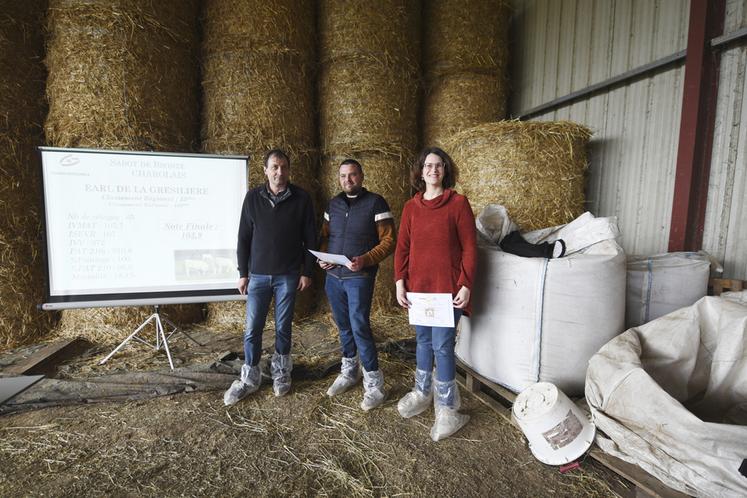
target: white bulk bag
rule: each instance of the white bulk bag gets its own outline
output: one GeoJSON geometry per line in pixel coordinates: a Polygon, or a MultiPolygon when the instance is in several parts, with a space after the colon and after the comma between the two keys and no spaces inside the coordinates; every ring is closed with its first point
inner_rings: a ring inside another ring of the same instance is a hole
{"type": "MultiPolygon", "coordinates": [[[[588,359],[603,345],[623,330],[625,306],[625,257],[623,251],[612,239],[617,233],[614,219],[595,218],[587,212],[583,217],[588,227],[600,235],[594,240],[576,223],[566,245],[575,248],[575,253],[559,259],[525,258],[506,253],[493,246],[478,246],[478,272],[472,293],[473,316],[461,319],[456,354],[464,363],[481,375],[516,392],[523,390],[536,382],[551,382],[569,395],[582,394],[588,359]],[[614,228],[600,231],[599,221],[614,228]],[[580,239],[591,245],[580,247],[580,239]]],[[[533,233],[527,233],[527,240],[535,238],[533,233]]],[[[563,230],[553,229],[556,235],[563,230]]]]}
{"type": "Polygon", "coordinates": [[[676,310],[691,305],[707,294],[711,263],[708,254],[695,252],[677,252],[647,256],[628,256],[627,269],[626,318],[626,328],[637,326],[676,310]]]}
{"type": "MultiPolygon", "coordinates": [[[[738,471],[747,455],[747,306],[726,298],[704,297],[692,306],[681,309],[641,326],[630,329],[607,344],[590,360],[586,384],[586,398],[596,426],[609,437],[597,436],[596,442],[605,451],[641,467],[673,488],[698,496],[747,496],[747,478],[738,471]]],[[[740,300],[747,297],[746,290],[740,300]]]]}

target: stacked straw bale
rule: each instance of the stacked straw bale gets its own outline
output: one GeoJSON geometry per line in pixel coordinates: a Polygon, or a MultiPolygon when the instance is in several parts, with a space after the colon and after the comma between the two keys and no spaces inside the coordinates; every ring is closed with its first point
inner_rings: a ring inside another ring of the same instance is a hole
{"type": "MultiPolygon", "coordinates": [[[[196,149],[199,131],[199,82],[196,61],[198,50],[198,0],[157,2],[146,0],[50,0],[47,24],[49,33],[46,61],[49,73],[47,84],[49,111],[45,126],[48,144],[61,147],[85,147],[130,150],[188,151],[196,149]]],[[[138,325],[152,310],[144,308],[106,308],[65,311],[58,328],[61,335],[83,335],[97,341],[114,342],[120,334],[111,334],[138,325]]],[[[179,325],[198,321],[203,317],[200,305],[165,306],[163,312],[179,325]]]]}
{"type": "MultiPolygon", "coordinates": [[[[307,190],[318,205],[318,160],[315,109],[315,69],[316,57],[315,42],[316,14],[314,1],[308,0],[209,0],[203,9],[203,110],[202,147],[205,152],[249,155],[249,187],[255,187],[265,181],[262,159],[267,150],[278,148],[285,150],[291,158],[291,181],[307,190]]],[[[240,326],[244,320],[243,303],[210,303],[208,307],[208,325],[213,326],[240,326]]],[[[295,318],[302,318],[311,314],[316,306],[321,288],[321,274],[316,274],[312,288],[298,295],[295,310],[295,318]]]]}
{"type": "MultiPolygon", "coordinates": [[[[411,0],[385,0],[374,2],[362,0],[323,0],[320,5],[320,23],[322,73],[319,81],[320,129],[323,156],[321,169],[322,191],[327,200],[341,191],[337,180],[339,164],[344,158],[356,158],[364,167],[366,188],[384,196],[389,202],[398,224],[403,204],[409,196],[408,173],[417,144],[417,117],[420,46],[420,2],[411,0]]],[[[396,305],[393,280],[393,260],[389,257],[381,266],[377,279],[374,297],[374,311],[385,311],[396,305]]]]}
{"type": "Polygon", "coordinates": [[[0,350],[30,342],[47,334],[54,325],[56,314],[38,311],[36,305],[43,302],[45,277],[41,231],[41,181],[36,146],[43,143],[42,124],[46,110],[44,103],[43,24],[47,4],[46,0],[32,0],[25,2],[3,2],[0,12],[0,172],[0,290],[0,350]]]}
{"type": "Polygon", "coordinates": [[[422,142],[424,146],[441,145],[456,132],[483,123],[500,120],[505,117],[508,92],[508,81],[507,77],[509,16],[508,3],[504,0],[434,0],[425,4],[424,71],[426,75],[426,91],[422,111],[422,142]]]}
{"type": "Polygon", "coordinates": [[[585,176],[587,165],[587,146],[592,133],[587,127],[571,122],[534,122],[504,121],[481,125],[459,132],[445,143],[459,170],[457,189],[468,197],[475,213],[479,213],[489,202],[505,205],[510,217],[525,231],[568,223],[583,212],[585,176]]]}

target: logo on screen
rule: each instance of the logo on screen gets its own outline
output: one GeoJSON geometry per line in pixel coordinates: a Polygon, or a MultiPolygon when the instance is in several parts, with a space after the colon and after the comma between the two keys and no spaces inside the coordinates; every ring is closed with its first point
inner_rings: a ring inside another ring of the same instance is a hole
{"type": "Polygon", "coordinates": [[[60,159],[60,165],[64,167],[69,167],[77,165],[80,161],[78,157],[72,154],[67,154],[60,159]]]}

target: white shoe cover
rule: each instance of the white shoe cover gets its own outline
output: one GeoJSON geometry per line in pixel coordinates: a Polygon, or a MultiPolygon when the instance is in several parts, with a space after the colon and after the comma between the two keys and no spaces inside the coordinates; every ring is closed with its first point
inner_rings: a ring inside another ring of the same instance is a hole
{"type": "Polygon", "coordinates": [[[433,397],[432,392],[427,395],[423,394],[418,389],[414,389],[399,400],[397,407],[400,416],[404,418],[410,418],[420,414],[426,410],[431,404],[433,397]]]}
{"type": "Polygon", "coordinates": [[[456,409],[441,406],[437,406],[435,412],[435,420],[430,432],[431,438],[435,442],[450,436],[455,433],[465,425],[470,419],[469,415],[459,413],[456,409]]]}
{"type": "Polygon", "coordinates": [[[261,379],[261,374],[258,366],[251,367],[251,366],[244,364],[241,370],[240,379],[234,381],[227,391],[224,394],[224,405],[229,406],[235,404],[248,395],[258,390],[261,379]]]}
{"type": "Polygon", "coordinates": [[[286,394],[290,391],[291,383],[292,359],[290,354],[286,355],[281,355],[276,352],[273,355],[271,361],[271,374],[273,381],[273,389],[275,396],[282,396],[286,394]]]}
{"type": "Polygon", "coordinates": [[[327,396],[333,397],[346,391],[356,384],[360,379],[360,371],[358,367],[358,358],[357,355],[352,358],[342,358],[341,372],[326,392],[327,396]]]}
{"type": "Polygon", "coordinates": [[[385,399],[384,383],[382,371],[378,370],[369,372],[363,369],[363,377],[364,395],[360,406],[364,411],[368,411],[381,405],[385,399]]]}

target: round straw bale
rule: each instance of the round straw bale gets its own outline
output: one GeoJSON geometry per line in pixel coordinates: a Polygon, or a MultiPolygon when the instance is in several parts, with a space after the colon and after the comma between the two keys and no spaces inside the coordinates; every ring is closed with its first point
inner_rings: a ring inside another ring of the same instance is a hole
{"type": "MultiPolygon", "coordinates": [[[[138,0],[119,0],[115,2],[96,0],[51,0],[47,20],[49,34],[46,63],[48,68],[47,94],[49,110],[45,126],[48,143],[55,146],[135,150],[188,151],[195,149],[199,133],[199,86],[198,69],[194,63],[198,50],[198,2],[194,0],[178,2],[154,2],[138,0]]],[[[152,312],[150,308],[104,308],[102,309],[65,311],[58,327],[60,335],[85,335],[95,340],[101,337],[100,331],[120,333],[125,329],[134,328],[152,312]]],[[[163,313],[179,325],[197,321],[202,317],[201,305],[164,306],[163,313]]]]}
{"type": "Polygon", "coordinates": [[[497,203],[506,206],[510,217],[525,231],[567,223],[583,212],[585,199],[584,195],[585,173],[587,166],[587,145],[592,133],[587,127],[571,122],[537,122],[504,121],[481,125],[462,131],[445,142],[445,149],[454,160],[459,171],[457,189],[469,198],[476,215],[489,203],[497,203]]]}
{"type": "Polygon", "coordinates": [[[135,0],[103,1],[51,0],[48,15],[49,38],[46,61],[49,72],[47,87],[49,113],[45,128],[48,143],[63,147],[86,147],[140,150],[193,150],[198,132],[198,100],[197,69],[194,64],[197,48],[197,0],[178,2],[150,2],[135,0]]]}
{"type": "Polygon", "coordinates": [[[426,72],[435,77],[452,73],[469,71],[487,74],[502,75],[506,73],[508,60],[508,39],[510,14],[507,0],[432,0],[424,3],[424,64],[426,72]]]}
{"type": "MultiPolygon", "coordinates": [[[[249,155],[249,187],[253,188],[265,182],[263,157],[268,149],[282,148],[291,158],[291,182],[307,190],[316,204],[318,200],[318,156],[316,151],[315,90],[315,5],[313,1],[281,0],[209,0],[204,11],[203,74],[203,112],[202,145],[204,151],[214,153],[236,153],[249,155]]],[[[244,327],[244,303],[208,303],[208,324],[212,326],[234,325],[244,327]]],[[[316,308],[318,282],[313,282],[313,288],[298,295],[294,315],[297,319],[307,316],[316,308]]]]}
{"type": "Polygon", "coordinates": [[[420,54],[419,37],[420,2],[415,0],[378,0],[374,2],[367,0],[322,0],[320,4],[320,37],[321,63],[326,64],[341,59],[374,59],[386,64],[393,64],[403,67],[411,67],[417,70],[420,54]]]}
{"type": "Polygon", "coordinates": [[[365,61],[341,61],[324,67],[320,80],[320,126],[321,140],[325,153],[338,149],[353,151],[376,151],[398,155],[403,150],[414,150],[417,140],[417,80],[410,68],[402,69],[370,59],[365,61]]]}
{"type": "MultiPolygon", "coordinates": [[[[389,205],[395,218],[395,225],[398,226],[404,204],[409,197],[410,188],[408,181],[408,172],[413,160],[411,155],[396,156],[384,154],[377,152],[339,152],[334,155],[325,156],[322,161],[320,176],[322,183],[322,191],[325,195],[324,210],[330,199],[341,191],[338,179],[339,165],[343,160],[351,158],[360,162],[364,170],[364,186],[367,190],[382,195],[389,205]]],[[[375,312],[384,311],[396,305],[396,295],[394,285],[393,256],[387,258],[380,266],[376,281],[373,308],[375,312]]]]}
{"type": "Polygon", "coordinates": [[[505,79],[502,75],[471,73],[467,72],[446,75],[431,81],[426,91],[423,113],[423,122],[422,126],[423,144],[427,146],[443,145],[444,141],[459,131],[484,123],[502,119],[506,113],[507,87],[505,79]]]}
{"type": "Polygon", "coordinates": [[[207,54],[203,61],[203,151],[265,151],[276,147],[300,150],[313,148],[316,135],[314,113],[314,87],[311,66],[294,57],[282,54],[274,55],[255,54],[250,51],[236,51],[207,54]]]}
{"type": "Polygon", "coordinates": [[[43,142],[41,127],[46,109],[44,102],[43,24],[46,8],[46,0],[32,0],[27,2],[5,2],[0,10],[0,172],[0,288],[0,350],[24,344],[45,336],[55,324],[57,314],[37,310],[36,305],[42,303],[45,278],[41,231],[41,184],[38,156],[35,147],[43,142]]]}
{"type": "Polygon", "coordinates": [[[203,48],[206,56],[234,51],[249,52],[254,56],[267,55],[288,55],[300,58],[302,63],[313,63],[315,56],[315,3],[310,0],[208,0],[205,5],[203,19],[203,48]]]}

